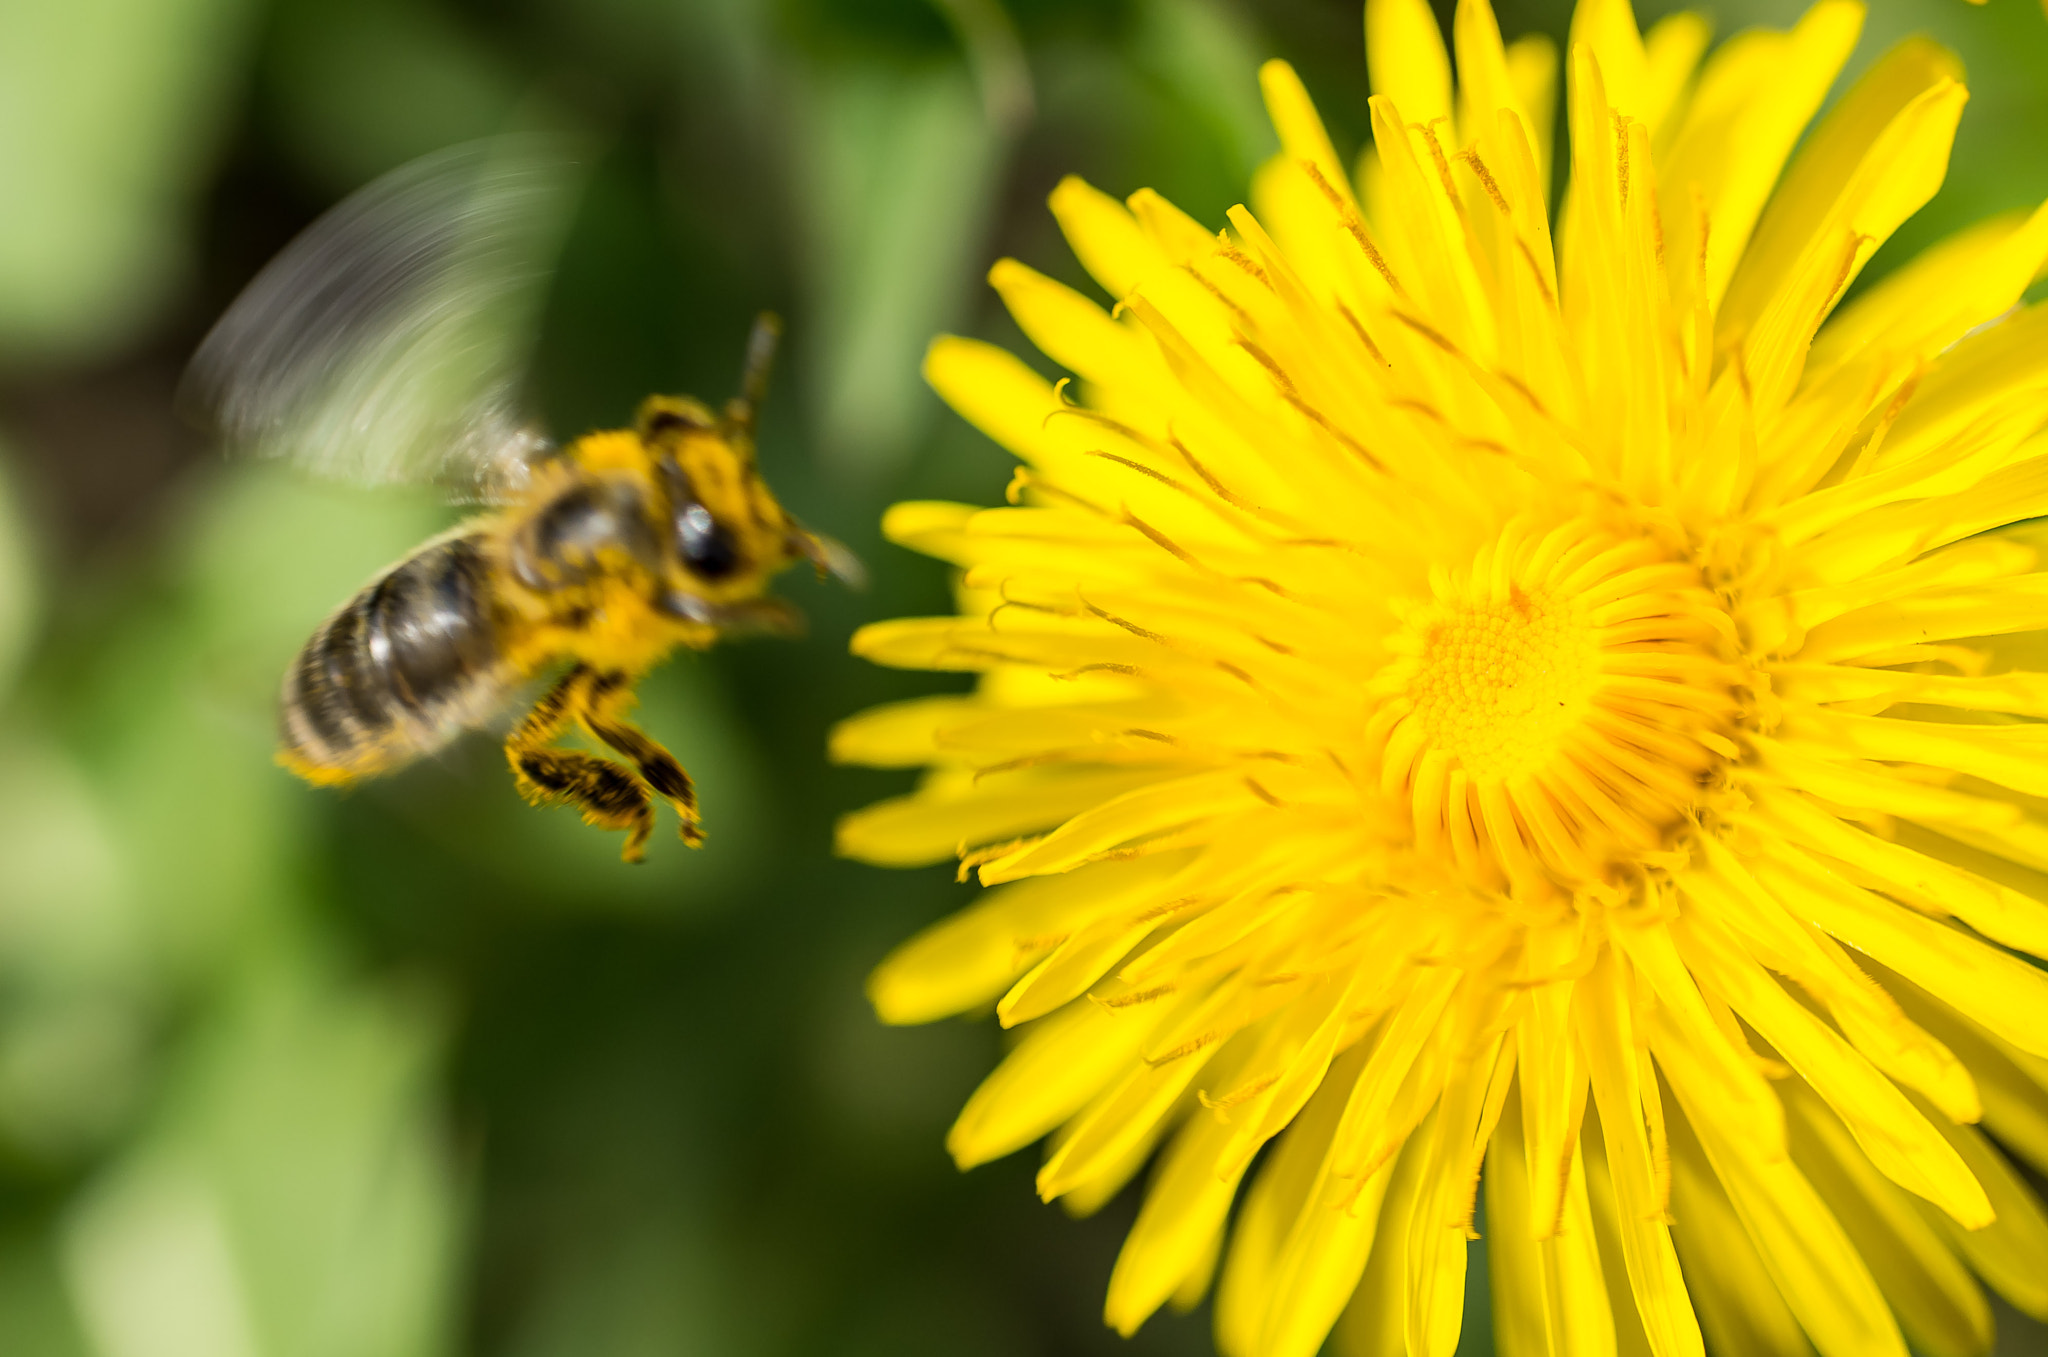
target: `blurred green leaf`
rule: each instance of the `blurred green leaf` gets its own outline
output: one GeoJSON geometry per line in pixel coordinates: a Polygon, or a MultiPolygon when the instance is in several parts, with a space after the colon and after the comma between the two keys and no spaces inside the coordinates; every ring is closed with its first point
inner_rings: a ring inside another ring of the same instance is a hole
{"type": "Polygon", "coordinates": [[[276,692],[286,665],[317,622],[374,574],[444,524],[447,512],[419,494],[363,491],[312,483],[283,467],[244,466],[220,480],[156,596],[137,599],[100,654],[78,696],[88,717],[78,736],[131,866],[158,967],[187,980],[203,978],[251,947],[261,947],[289,912],[280,898],[302,849],[302,825],[315,794],[273,764],[276,692]]]}
{"type": "Polygon", "coordinates": [[[919,53],[929,56],[945,52],[953,39],[943,1],[925,0],[779,0],[780,17],[795,46],[812,53],[882,63],[906,54],[919,53]]]}
{"type": "Polygon", "coordinates": [[[266,101],[277,113],[277,128],[324,181],[338,189],[352,188],[429,151],[507,130],[523,92],[515,71],[452,15],[436,7],[393,0],[279,0],[265,81],[266,101]]]}
{"type": "Polygon", "coordinates": [[[1035,102],[1030,71],[1016,28],[1001,0],[930,0],[943,13],[955,33],[979,91],[988,124],[1006,139],[1021,133],[1032,116],[1035,102]]]}
{"type": "Polygon", "coordinates": [[[0,704],[5,701],[35,621],[37,589],[27,525],[18,502],[6,446],[0,442],[0,704]]]}
{"type": "Polygon", "coordinates": [[[99,351],[123,340],[154,311],[187,270],[197,176],[210,157],[252,15],[249,0],[13,0],[0,6],[0,174],[8,206],[0,215],[0,351],[44,361],[99,351]]]}
{"type": "Polygon", "coordinates": [[[1215,0],[1143,0],[1133,47],[1139,65],[1164,83],[1201,125],[1188,131],[1209,137],[1225,155],[1229,174],[1243,193],[1254,169],[1279,148],[1259,94],[1258,69],[1264,56],[1242,15],[1233,7],[1215,0]]]}
{"type": "Polygon", "coordinates": [[[451,1350],[450,1280],[459,1211],[455,1182],[434,1130],[431,1090],[439,1026],[423,1010],[344,984],[306,944],[289,944],[247,969],[187,1051],[153,1129],[87,1193],[74,1211],[65,1238],[66,1274],[102,1357],[428,1357],[451,1350]]]}
{"type": "Polygon", "coordinates": [[[219,1200],[202,1178],[174,1164],[134,1171],[117,1189],[84,1203],[80,1221],[67,1241],[71,1285],[99,1357],[259,1357],[245,1283],[237,1268],[219,1200]]]}
{"type": "Polygon", "coordinates": [[[0,835],[0,1034],[0,1138],[34,1159],[61,1161],[98,1146],[121,1127],[143,1091],[150,1018],[146,934],[124,874],[112,825],[74,760],[46,737],[19,723],[0,727],[0,835]]]}
{"type": "Polygon", "coordinates": [[[22,1232],[0,1241],[0,1352],[31,1357],[92,1357],[65,1284],[49,1234],[22,1232]]]}
{"type": "Polygon", "coordinates": [[[664,1357],[700,1353],[731,1357],[761,1351],[759,1326],[746,1326],[720,1294],[716,1283],[722,1270],[715,1245],[684,1216],[646,1218],[627,1234],[600,1242],[537,1300],[534,1314],[509,1348],[509,1357],[664,1357]]]}
{"type": "Polygon", "coordinates": [[[923,351],[933,334],[956,323],[970,287],[979,281],[981,245],[1005,149],[965,68],[958,61],[917,64],[827,64],[808,73],[795,107],[802,216],[815,315],[808,338],[819,453],[829,462],[868,475],[899,469],[937,406],[919,375],[923,351]]]}

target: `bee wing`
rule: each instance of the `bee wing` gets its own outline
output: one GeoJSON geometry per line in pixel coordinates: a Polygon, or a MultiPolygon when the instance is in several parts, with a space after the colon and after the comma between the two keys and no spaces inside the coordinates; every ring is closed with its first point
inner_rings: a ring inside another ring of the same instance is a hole
{"type": "Polygon", "coordinates": [[[829,577],[857,592],[865,590],[870,582],[867,569],[856,554],[842,543],[828,536],[799,528],[795,544],[799,554],[811,563],[822,578],[829,577]]]}
{"type": "Polygon", "coordinates": [[[188,370],[181,399],[241,454],[291,460],[323,475],[364,483],[436,482],[458,499],[497,503],[517,493],[533,460],[551,447],[526,408],[522,390],[545,295],[579,180],[572,145],[563,139],[509,136],[449,148],[407,164],[366,186],[316,221],[260,272],[202,342],[188,370]]]}

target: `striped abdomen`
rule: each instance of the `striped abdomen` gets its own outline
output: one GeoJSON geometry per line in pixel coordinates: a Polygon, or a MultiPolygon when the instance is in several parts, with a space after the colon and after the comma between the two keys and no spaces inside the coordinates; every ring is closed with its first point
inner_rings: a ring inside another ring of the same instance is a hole
{"type": "Polygon", "coordinates": [[[282,759],[295,771],[315,781],[337,781],[387,770],[440,746],[462,728],[488,717],[518,678],[501,657],[484,532],[473,532],[428,544],[357,594],[314,633],[285,677],[281,713],[282,759]]]}

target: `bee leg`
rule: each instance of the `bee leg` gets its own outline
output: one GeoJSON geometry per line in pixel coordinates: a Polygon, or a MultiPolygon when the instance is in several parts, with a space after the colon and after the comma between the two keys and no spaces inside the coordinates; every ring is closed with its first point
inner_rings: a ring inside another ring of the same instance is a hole
{"type": "Polygon", "coordinates": [[[629,770],[618,764],[583,753],[546,747],[565,730],[574,712],[584,705],[595,675],[581,666],[567,674],[520,723],[505,745],[518,790],[533,805],[565,803],[579,807],[587,824],[628,832],[621,858],[634,863],[641,861],[655,821],[648,791],[629,770]]]}
{"type": "Polygon", "coordinates": [[[642,861],[654,824],[651,799],[642,784],[621,765],[573,751],[541,749],[514,753],[512,763],[522,792],[532,803],[565,802],[580,807],[585,822],[602,828],[628,831],[621,858],[630,864],[642,861]]]}
{"type": "Polygon", "coordinates": [[[632,700],[630,681],[624,673],[612,672],[597,675],[580,692],[581,701],[576,708],[576,717],[592,737],[631,760],[643,780],[674,807],[679,817],[679,838],[694,848],[702,845],[704,838],[693,782],[670,752],[621,715],[632,700]]]}

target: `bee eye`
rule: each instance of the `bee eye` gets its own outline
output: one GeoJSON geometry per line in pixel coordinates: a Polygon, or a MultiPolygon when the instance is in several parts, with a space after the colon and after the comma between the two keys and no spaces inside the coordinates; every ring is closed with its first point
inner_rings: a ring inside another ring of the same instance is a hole
{"type": "Polygon", "coordinates": [[[730,575],[738,565],[738,556],[729,533],[702,504],[690,504],[677,515],[677,535],[678,549],[683,563],[701,579],[714,580],[730,575]]]}

